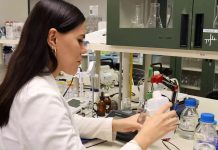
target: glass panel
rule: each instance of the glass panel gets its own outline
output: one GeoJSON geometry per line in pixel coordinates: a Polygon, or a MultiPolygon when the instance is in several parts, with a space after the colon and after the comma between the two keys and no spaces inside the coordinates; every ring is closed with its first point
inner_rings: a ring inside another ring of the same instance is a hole
{"type": "Polygon", "coordinates": [[[202,59],[190,58],[182,58],[182,69],[186,70],[201,71],[202,69],[202,59]]]}
{"type": "Polygon", "coordinates": [[[162,63],[162,67],[165,68],[170,68],[170,57],[168,56],[163,56],[156,55],[152,56],[152,63],[162,63]]]}
{"type": "Polygon", "coordinates": [[[120,0],[120,28],[164,28],[162,27],[168,28],[172,28],[173,26],[173,0],[169,0],[162,2],[163,1],[153,0],[120,0]]]}
{"type": "Polygon", "coordinates": [[[193,95],[199,95],[200,93],[201,76],[202,68],[202,61],[201,59],[189,58],[182,58],[182,69],[181,82],[180,86],[181,88],[181,92],[182,92],[193,95]]]}
{"type": "Polygon", "coordinates": [[[218,90],[218,60],[216,60],[215,63],[215,76],[214,89],[217,90],[218,90]]]}
{"type": "Polygon", "coordinates": [[[214,89],[217,90],[218,90],[218,74],[216,72],[215,76],[214,89]]]}
{"type": "Polygon", "coordinates": [[[133,53],[133,64],[136,65],[143,65],[143,54],[139,53],[133,53]]]}

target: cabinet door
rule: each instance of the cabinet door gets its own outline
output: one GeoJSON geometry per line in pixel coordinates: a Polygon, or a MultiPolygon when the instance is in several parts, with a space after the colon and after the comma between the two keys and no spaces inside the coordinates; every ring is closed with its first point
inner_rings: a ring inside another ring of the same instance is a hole
{"type": "Polygon", "coordinates": [[[193,95],[197,95],[197,96],[201,95],[200,91],[201,89],[202,71],[202,59],[185,58],[181,58],[181,69],[180,82],[181,92],[182,92],[193,95]]]}
{"type": "Polygon", "coordinates": [[[192,32],[191,49],[210,50],[210,51],[213,50],[213,51],[218,49],[218,29],[213,30],[213,24],[216,14],[216,0],[194,0],[193,11],[193,25],[192,32]]]}
{"type": "Polygon", "coordinates": [[[215,74],[214,75],[215,65],[215,61],[213,60],[203,60],[202,65],[202,75],[201,90],[201,95],[199,95],[204,97],[209,93],[213,91],[214,84],[214,80],[215,74]]]}
{"type": "Polygon", "coordinates": [[[191,23],[192,15],[192,8],[193,0],[185,0],[181,1],[175,0],[158,0],[160,7],[160,16],[163,28],[158,28],[158,19],[155,19],[156,23],[154,27],[147,22],[152,22],[152,17],[157,18],[156,14],[157,10],[156,8],[154,12],[152,8],[157,6],[152,6],[152,0],[108,0],[107,16],[107,44],[112,45],[138,46],[147,47],[175,48],[190,48],[191,23]]]}
{"type": "MultiPolygon", "coordinates": [[[[167,56],[153,55],[152,58],[152,64],[161,63],[162,65],[162,70],[164,74],[171,77],[175,77],[176,68],[175,65],[175,58],[173,57],[167,56]]],[[[155,68],[158,70],[159,70],[159,67],[161,66],[156,65],[159,66],[155,68]]]]}

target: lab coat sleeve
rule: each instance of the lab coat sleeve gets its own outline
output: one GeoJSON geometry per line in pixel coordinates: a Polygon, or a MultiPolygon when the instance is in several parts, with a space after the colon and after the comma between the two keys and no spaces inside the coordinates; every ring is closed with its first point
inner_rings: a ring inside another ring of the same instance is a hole
{"type": "Polygon", "coordinates": [[[133,140],[129,142],[124,145],[120,150],[142,150],[140,146],[133,140]]]}
{"type": "Polygon", "coordinates": [[[87,138],[91,139],[93,138],[97,138],[109,141],[113,141],[115,139],[116,135],[116,133],[112,133],[112,119],[114,118],[91,118],[83,117],[78,115],[74,115],[74,121],[78,129],[79,129],[80,135],[83,138],[87,138]]]}
{"type": "Polygon", "coordinates": [[[83,150],[86,148],[82,144],[80,138],[78,134],[73,126],[70,116],[61,98],[53,93],[47,91],[50,89],[46,89],[40,94],[39,92],[35,94],[31,93],[26,97],[24,97],[21,105],[20,116],[21,121],[20,124],[21,128],[22,142],[25,147],[24,149],[35,150],[83,150]]]}

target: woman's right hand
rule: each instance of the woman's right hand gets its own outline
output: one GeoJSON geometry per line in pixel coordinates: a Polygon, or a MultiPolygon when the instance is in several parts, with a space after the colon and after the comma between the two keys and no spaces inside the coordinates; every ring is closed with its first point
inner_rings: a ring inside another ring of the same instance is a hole
{"type": "Polygon", "coordinates": [[[174,130],[177,128],[178,120],[176,112],[174,111],[175,110],[166,112],[168,110],[169,110],[172,105],[172,103],[168,103],[162,107],[151,117],[147,117],[145,122],[144,123],[142,128],[138,133],[133,140],[136,141],[143,150],[147,149],[151,144],[162,137],[169,132],[174,130]]]}

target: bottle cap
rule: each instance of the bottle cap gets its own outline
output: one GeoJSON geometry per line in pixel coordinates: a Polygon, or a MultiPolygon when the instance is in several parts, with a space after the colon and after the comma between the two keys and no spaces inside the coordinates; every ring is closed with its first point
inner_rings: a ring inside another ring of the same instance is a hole
{"type": "Polygon", "coordinates": [[[214,123],[214,114],[208,113],[202,113],[201,116],[200,120],[201,122],[210,123],[214,123]]]}
{"type": "Polygon", "coordinates": [[[185,106],[197,107],[196,106],[197,104],[196,99],[193,98],[189,98],[185,100],[185,106]]]}
{"type": "Polygon", "coordinates": [[[100,100],[104,100],[104,92],[101,92],[100,100]]]}

